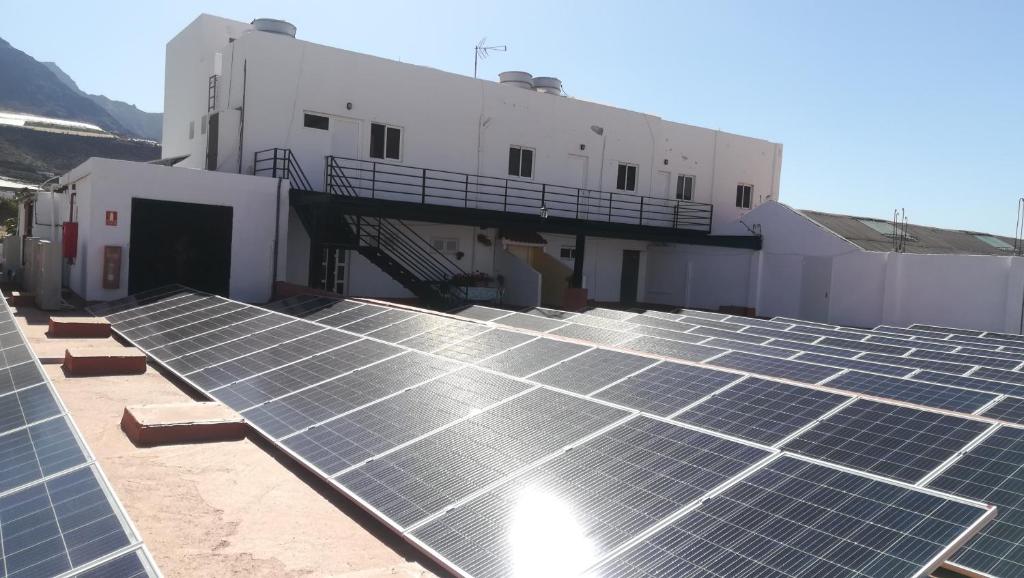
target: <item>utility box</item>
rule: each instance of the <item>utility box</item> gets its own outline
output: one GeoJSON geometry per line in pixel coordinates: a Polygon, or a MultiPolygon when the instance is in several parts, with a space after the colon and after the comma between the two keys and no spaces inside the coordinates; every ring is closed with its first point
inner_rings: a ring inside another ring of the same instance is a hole
{"type": "Polygon", "coordinates": [[[63,266],[62,268],[61,246],[47,240],[37,240],[33,254],[33,264],[31,268],[33,272],[35,302],[38,308],[44,310],[55,310],[60,308],[62,303],[61,294],[63,266]]]}

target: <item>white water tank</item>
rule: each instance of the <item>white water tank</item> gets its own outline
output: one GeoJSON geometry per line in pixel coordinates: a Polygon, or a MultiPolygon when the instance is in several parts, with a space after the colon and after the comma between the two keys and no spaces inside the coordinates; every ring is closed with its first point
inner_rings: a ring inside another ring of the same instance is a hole
{"type": "Polygon", "coordinates": [[[520,71],[507,71],[499,74],[499,80],[501,84],[532,90],[534,87],[532,75],[526,72],[520,71]]]}
{"type": "Polygon", "coordinates": [[[35,305],[42,310],[56,310],[61,308],[62,263],[61,245],[41,238],[36,244],[33,259],[35,305]]]}
{"type": "Polygon", "coordinates": [[[254,30],[258,31],[284,35],[295,38],[297,29],[293,24],[283,20],[267,18],[256,18],[251,23],[254,30]]]}
{"type": "Polygon", "coordinates": [[[549,94],[562,95],[562,84],[561,80],[555,77],[533,77],[533,86],[537,91],[549,94]]]}

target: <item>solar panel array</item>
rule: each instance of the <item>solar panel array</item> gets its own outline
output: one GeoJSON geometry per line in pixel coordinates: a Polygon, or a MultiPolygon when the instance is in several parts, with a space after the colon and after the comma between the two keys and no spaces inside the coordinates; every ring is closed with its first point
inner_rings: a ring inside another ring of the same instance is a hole
{"type": "MultiPolygon", "coordinates": [[[[632,313],[608,311],[585,315],[538,311],[511,314],[511,326],[497,327],[502,318],[489,309],[469,310],[470,320],[372,303],[305,296],[258,308],[176,287],[108,304],[93,312],[106,315],[119,335],[145,335],[147,353],[192,386],[242,413],[256,430],[453,571],[467,576],[550,575],[707,575],[818,575],[822,572],[884,576],[911,576],[935,567],[995,514],[981,503],[848,468],[843,448],[826,452],[839,424],[856,423],[847,413],[861,398],[847,393],[666,359],[642,351],[613,349],[566,336],[544,335],[572,325],[600,330],[602,338],[637,337],[729,355],[729,350],[678,340],[670,317],[649,316],[656,325],[633,323],[632,313]]],[[[985,434],[941,421],[944,414],[920,410],[922,423],[933,417],[935,434],[907,442],[934,448],[933,462],[945,451],[965,451],[985,434]]],[[[823,380],[843,370],[788,359],[754,355],[781,364],[778,371],[823,380]]],[[[685,327],[730,323],[695,314],[685,327]]]]}
{"type": "Polygon", "coordinates": [[[4,300],[0,306],[0,467],[0,566],[6,577],[81,576],[157,576],[158,572],[135,529],[117,500],[38,361],[4,300]]]}
{"type": "MultiPolygon", "coordinates": [[[[773,444],[787,451],[922,486],[939,488],[998,505],[997,520],[956,555],[951,566],[994,576],[1024,575],[1024,500],[1024,491],[1024,466],[1019,458],[982,461],[978,453],[995,451],[988,442],[1018,435],[1024,418],[1024,340],[1019,336],[920,326],[905,328],[883,326],[866,330],[781,318],[767,320],[680,309],[678,313],[648,312],[617,315],[619,332],[636,337],[616,342],[615,347],[679,359],[731,371],[721,379],[751,374],[713,393],[690,376],[682,383],[643,376],[608,389],[611,401],[763,443],[773,444]],[[754,390],[752,380],[768,377],[850,396],[847,401],[816,409],[815,402],[778,391],[780,383],[767,380],[754,390]],[[672,414],[671,407],[694,400],[694,388],[701,401],[672,414]],[[799,427],[803,411],[817,416],[799,427]],[[785,435],[791,421],[799,426],[793,434],[785,435]],[[666,409],[661,400],[672,400],[666,409]]],[[[560,331],[606,323],[607,316],[597,310],[563,315],[554,310],[534,307],[525,313],[561,321],[560,331]]],[[[469,309],[496,325],[505,319],[498,309],[474,306],[469,309]]]]}

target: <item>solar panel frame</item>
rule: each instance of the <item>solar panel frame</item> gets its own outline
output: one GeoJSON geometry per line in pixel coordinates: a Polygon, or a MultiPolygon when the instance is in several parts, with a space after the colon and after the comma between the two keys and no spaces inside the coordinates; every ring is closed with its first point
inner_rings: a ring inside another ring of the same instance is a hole
{"type": "Polygon", "coordinates": [[[478,363],[480,367],[491,369],[517,377],[523,377],[544,369],[559,362],[589,350],[593,348],[584,345],[542,337],[536,340],[530,341],[478,363]]]}
{"type": "Polygon", "coordinates": [[[706,361],[724,353],[728,350],[701,345],[643,335],[622,343],[619,347],[649,354],[687,361],[706,361]]]}
{"type": "Polygon", "coordinates": [[[886,355],[873,353],[864,353],[857,358],[860,359],[880,363],[903,366],[918,369],[924,369],[963,375],[973,370],[975,366],[956,363],[951,363],[928,359],[924,359],[886,355]]]}
{"type": "Polygon", "coordinates": [[[607,349],[591,349],[540,371],[527,375],[530,380],[571,392],[586,395],[652,366],[657,363],[655,359],[607,349]]]}
{"type": "Polygon", "coordinates": [[[744,378],[743,375],[710,368],[682,364],[665,361],[591,394],[595,398],[626,407],[663,417],[671,416],[744,378]]]}
{"type": "Polygon", "coordinates": [[[906,377],[916,371],[916,369],[871,362],[860,359],[837,357],[806,352],[802,352],[793,359],[834,367],[846,369],[853,369],[897,377],[906,377]]]}
{"type": "Polygon", "coordinates": [[[712,365],[745,372],[777,378],[782,378],[809,384],[821,383],[843,371],[836,368],[792,360],[775,358],[742,352],[728,352],[710,361],[712,365]]]}
{"type": "Polygon", "coordinates": [[[982,416],[1004,421],[1019,425],[1024,425],[1024,397],[1005,396],[1005,397],[981,413],[982,416]]]}
{"type": "Polygon", "coordinates": [[[905,378],[898,378],[854,370],[850,370],[827,381],[824,385],[859,394],[863,394],[916,404],[922,406],[970,414],[993,402],[998,397],[993,394],[928,383],[905,378]]]}

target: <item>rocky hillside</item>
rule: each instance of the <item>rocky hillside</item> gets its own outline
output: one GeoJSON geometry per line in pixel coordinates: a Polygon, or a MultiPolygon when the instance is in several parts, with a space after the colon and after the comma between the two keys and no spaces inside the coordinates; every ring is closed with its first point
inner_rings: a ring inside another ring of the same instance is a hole
{"type": "Polygon", "coordinates": [[[162,130],[162,114],[145,112],[130,104],[120,101],[114,100],[102,95],[94,95],[85,93],[78,87],[76,82],[53,62],[42,62],[58,79],[78,94],[86,97],[102,108],[113,117],[129,134],[142,138],[160,142],[162,130]]]}

